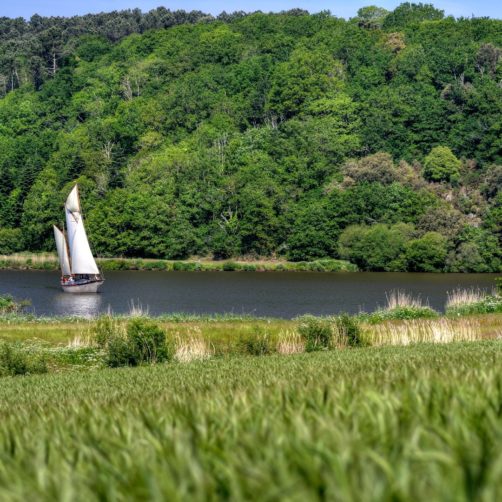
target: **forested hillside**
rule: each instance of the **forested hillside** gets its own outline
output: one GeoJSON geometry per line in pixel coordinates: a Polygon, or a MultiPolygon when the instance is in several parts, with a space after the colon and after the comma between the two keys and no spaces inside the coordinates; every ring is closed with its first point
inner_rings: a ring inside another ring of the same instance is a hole
{"type": "Polygon", "coordinates": [[[327,12],[311,15],[299,10],[276,14],[223,14],[216,19],[198,12],[132,11],[68,18],[0,19],[0,253],[54,249],[51,224],[62,222],[64,200],[74,182],[79,181],[90,239],[98,255],[173,258],[201,255],[222,258],[240,256],[282,256],[294,260],[330,257],[348,259],[363,269],[429,271],[502,271],[502,21],[485,18],[454,19],[429,5],[407,3],[390,12],[374,7],[363,8],[353,20],[338,19],[327,12]]]}

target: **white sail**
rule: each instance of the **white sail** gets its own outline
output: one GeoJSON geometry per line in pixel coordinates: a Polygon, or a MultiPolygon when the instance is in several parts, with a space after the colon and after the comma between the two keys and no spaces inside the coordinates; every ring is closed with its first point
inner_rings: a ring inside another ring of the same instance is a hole
{"type": "Polygon", "coordinates": [[[72,255],[72,249],[74,237],[76,233],[78,225],[78,222],[81,218],[79,212],[73,213],[66,208],[65,205],[66,226],[68,245],[70,252],[71,257],[72,255]]]}
{"type": "Polygon", "coordinates": [[[79,213],[81,212],[79,196],[78,191],[78,185],[75,185],[75,186],[70,193],[66,201],[65,206],[70,212],[79,213]]]}
{"type": "Polygon", "coordinates": [[[85,229],[82,216],[80,210],[80,204],[78,194],[77,184],[69,195],[65,205],[65,209],[69,249],[71,260],[71,270],[72,274],[91,274],[96,275],[100,273],[91,251],[85,229]]]}
{"type": "Polygon", "coordinates": [[[65,236],[61,230],[54,225],[54,233],[58,255],[62,273],[64,275],[70,275],[71,273],[68,252],[65,236]]]}

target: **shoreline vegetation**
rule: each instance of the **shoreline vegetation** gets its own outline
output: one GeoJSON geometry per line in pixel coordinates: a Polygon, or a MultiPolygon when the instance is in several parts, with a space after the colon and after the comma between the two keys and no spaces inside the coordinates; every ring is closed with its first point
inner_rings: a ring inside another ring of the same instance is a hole
{"type": "MultiPolygon", "coordinates": [[[[357,266],[347,261],[328,258],[309,261],[292,262],[278,259],[254,259],[240,258],[224,260],[214,260],[206,258],[194,258],[186,260],[171,260],[140,258],[97,258],[97,263],[103,271],[126,270],[151,271],[212,271],[216,272],[227,271],[249,271],[253,272],[290,271],[341,272],[355,272],[359,270],[357,266]]],[[[58,255],[50,253],[17,253],[10,255],[0,255],[0,270],[59,270],[58,255]]]]}
{"type": "Polygon", "coordinates": [[[180,313],[150,316],[147,308],[133,304],[128,315],[103,314],[95,318],[63,317],[38,317],[23,312],[23,305],[8,296],[0,297],[0,375],[15,375],[67,369],[98,368],[176,362],[180,363],[228,356],[284,354],[388,346],[403,346],[427,343],[438,344],[494,340],[502,340],[502,297],[500,288],[490,294],[477,290],[457,290],[449,293],[444,316],[404,291],[394,291],[387,295],[387,305],[373,312],[353,315],[343,314],[321,317],[306,315],[290,320],[229,315],[200,316],[180,313]]]}

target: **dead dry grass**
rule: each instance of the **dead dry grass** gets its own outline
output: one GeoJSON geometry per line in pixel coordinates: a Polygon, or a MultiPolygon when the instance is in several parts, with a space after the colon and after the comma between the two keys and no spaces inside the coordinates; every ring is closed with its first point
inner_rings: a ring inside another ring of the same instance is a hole
{"type": "Polygon", "coordinates": [[[426,319],[383,323],[366,327],[365,332],[368,342],[372,345],[408,345],[418,343],[444,343],[502,338],[502,325],[501,320],[488,326],[479,318],[466,317],[455,319],[444,318],[438,319],[426,319]]]}
{"type": "Polygon", "coordinates": [[[394,290],[389,293],[386,293],[386,299],[387,301],[386,310],[391,310],[399,308],[420,308],[425,307],[420,297],[413,297],[413,295],[403,290],[394,290]]]}
{"type": "MultiPolygon", "coordinates": [[[[473,304],[481,302],[488,294],[484,291],[479,289],[474,288],[466,289],[458,288],[454,290],[447,293],[447,301],[445,306],[447,310],[448,309],[458,307],[460,306],[473,304]]],[[[495,292],[492,293],[494,296],[495,292]]]]}
{"type": "Polygon", "coordinates": [[[175,336],[175,349],[174,358],[179,362],[185,363],[197,360],[204,360],[208,359],[214,355],[214,350],[208,342],[203,336],[200,328],[193,328],[187,333],[181,336],[178,332],[175,336]]]}
{"type": "Polygon", "coordinates": [[[279,354],[289,355],[292,354],[303,353],[305,350],[305,343],[297,332],[293,330],[286,330],[279,333],[276,349],[279,354]]]}

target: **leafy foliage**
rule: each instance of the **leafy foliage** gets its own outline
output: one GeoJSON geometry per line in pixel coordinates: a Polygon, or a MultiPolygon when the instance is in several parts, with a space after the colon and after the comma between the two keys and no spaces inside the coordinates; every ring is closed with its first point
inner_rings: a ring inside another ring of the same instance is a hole
{"type": "Polygon", "coordinates": [[[502,266],[500,176],[502,157],[501,21],[489,19],[455,19],[427,4],[404,3],[391,12],[373,6],[362,8],[353,20],[338,19],[325,12],[311,15],[300,10],[271,14],[223,14],[217,18],[198,12],[171,11],[161,8],[143,14],[137,10],[70,18],[0,19],[0,253],[53,250],[52,224],[61,222],[61,206],[73,183],[79,182],[90,240],[99,255],[113,257],[183,259],[194,255],[228,259],[244,256],[279,256],[298,261],[347,257],[367,270],[402,270],[500,271],[502,266]],[[429,236],[434,231],[446,240],[429,236]]]}
{"type": "Polygon", "coordinates": [[[15,344],[11,343],[0,343],[0,376],[13,376],[31,374],[43,373],[47,372],[47,366],[44,359],[36,355],[32,357],[15,344]]]}

